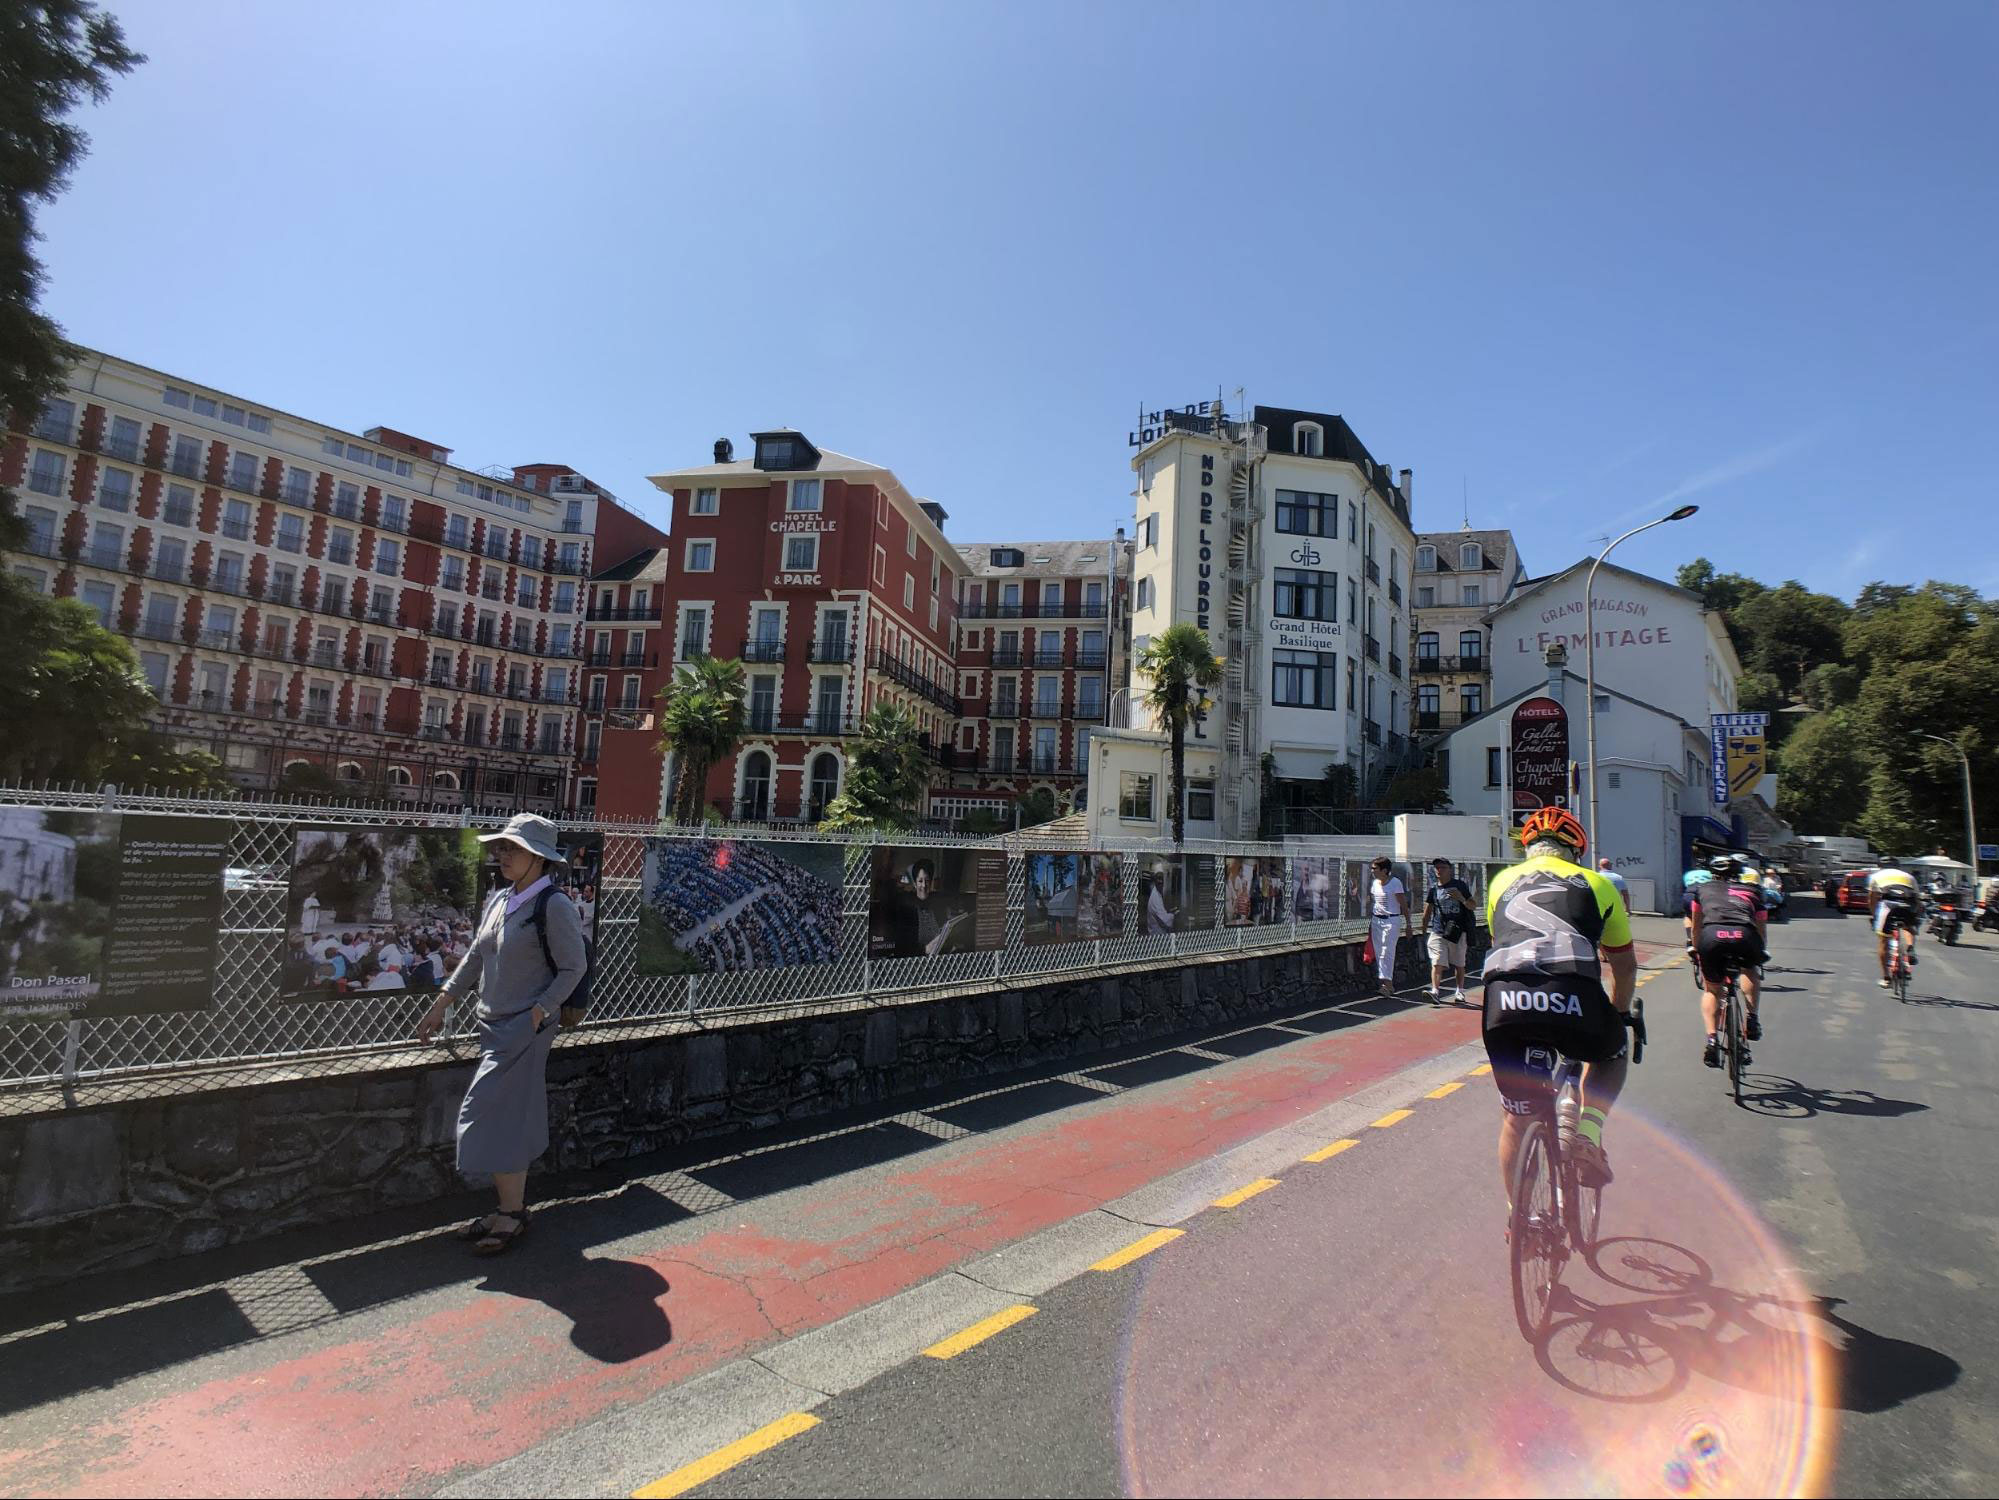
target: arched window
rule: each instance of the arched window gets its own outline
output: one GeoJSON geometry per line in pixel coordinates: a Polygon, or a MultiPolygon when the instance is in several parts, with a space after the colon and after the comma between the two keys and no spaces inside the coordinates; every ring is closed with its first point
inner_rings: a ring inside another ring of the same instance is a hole
{"type": "Polygon", "coordinates": [[[1432,545],[1424,544],[1419,546],[1417,550],[1415,567],[1417,571],[1427,572],[1436,570],[1436,548],[1432,545]]]}
{"type": "Polygon", "coordinates": [[[460,780],[458,775],[455,771],[439,769],[432,772],[430,778],[431,784],[436,787],[453,790],[460,789],[460,780]]]}
{"type": "Polygon", "coordinates": [[[1459,641],[1459,655],[1470,662],[1474,670],[1483,656],[1483,634],[1476,630],[1469,630],[1461,633],[1459,641]]]}
{"type": "Polygon", "coordinates": [[[1415,657],[1418,662],[1433,662],[1438,658],[1440,642],[1438,632],[1426,631],[1418,634],[1416,641],[1415,657]]]}
{"type": "Polygon", "coordinates": [[[353,781],[359,781],[363,779],[363,769],[359,763],[350,760],[340,762],[337,769],[339,777],[344,780],[353,781]]]}
{"type": "Polygon", "coordinates": [[[1323,457],[1323,430],[1318,423],[1299,422],[1294,425],[1293,433],[1294,453],[1301,456],[1323,457]]]}
{"type": "Polygon", "coordinates": [[[813,760],[810,771],[808,813],[809,819],[816,823],[824,818],[827,805],[838,795],[840,768],[838,757],[831,752],[820,752],[813,760]]]}
{"type": "Polygon", "coordinates": [[[413,780],[411,773],[404,766],[390,766],[387,773],[387,778],[390,784],[397,786],[408,786],[412,784],[413,780]]]}
{"type": "Polygon", "coordinates": [[[1462,570],[1476,571],[1482,567],[1482,553],[1479,544],[1471,541],[1460,545],[1460,566],[1462,570]]]}
{"type": "Polygon", "coordinates": [[[1418,727],[1436,727],[1437,717],[1440,713],[1440,686],[1435,683],[1425,683],[1417,687],[1417,709],[1419,716],[1429,722],[1418,727]]]}
{"type": "Polygon", "coordinates": [[[741,792],[738,811],[739,818],[746,821],[764,821],[770,817],[771,761],[769,754],[761,750],[754,750],[745,756],[742,765],[741,792]]]}

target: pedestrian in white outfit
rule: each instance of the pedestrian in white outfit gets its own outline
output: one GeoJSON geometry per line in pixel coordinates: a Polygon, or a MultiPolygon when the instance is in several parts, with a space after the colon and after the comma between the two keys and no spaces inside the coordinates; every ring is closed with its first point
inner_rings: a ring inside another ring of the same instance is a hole
{"type": "Polygon", "coordinates": [[[1393,994],[1396,950],[1401,936],[1408,927],[1409,915],[1406,890],[1400,879],[1393,874],[1391,860],[1379,856],[1373,863],[1373,879],[1371,883],[1371,931],[1381,992],[1384,996],[1393,994]]]}

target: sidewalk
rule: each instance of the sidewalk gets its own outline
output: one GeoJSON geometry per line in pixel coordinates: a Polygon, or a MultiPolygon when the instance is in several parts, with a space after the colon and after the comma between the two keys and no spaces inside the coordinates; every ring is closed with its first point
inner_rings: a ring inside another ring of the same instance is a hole
{"type": "MultiPolygon", "coordinates": [[[[511,1255],[482,1263],[440,1233],[436,1213],[357,1225],[344,1239],[318,1230],[0,1307],[0,1410],[8,1421],[0,1493],[113,1495],[423,1493],[777,1340],[824,1324],[1337,1101],[1477,1036],[1477,1011],[1401,998],[1287,1013],[1255,1025],[922,1102],[925,1107],[865,1118],[716,1159],[632,1164],[587,1195],[538,1204],[532,1235],[511,1255]]],[[[1677,954],[1669,942],[1640,948],[1649,967],[1677,954]]]]}

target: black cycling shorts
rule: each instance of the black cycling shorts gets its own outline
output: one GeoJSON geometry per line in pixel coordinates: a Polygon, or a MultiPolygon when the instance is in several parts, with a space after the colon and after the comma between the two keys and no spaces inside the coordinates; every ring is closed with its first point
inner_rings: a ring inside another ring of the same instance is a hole
{"type": "Polygon", "coordinates": [[[1755,968],[1767,961],[1768,953],[1760,932],[1753,924],[1721,924],[1701,929],[1696,941],[1696,953],[1703,978],[1712,981],[1724,980],[1730,966],[1739,971],[1755,968]]]}
{"type": "Polygon", "coordinates": [[[1558,1056],[1586,1063],[1610,1062],[1625,1055],[1627,1040],[1625,1023],[1598,981],[1576,975],[1551,978],[1491,978],[1486,983],[1482,1035],[1505,1110],[1521,1116],[1552,1108],[1553,1074],[1558,1056]]]}

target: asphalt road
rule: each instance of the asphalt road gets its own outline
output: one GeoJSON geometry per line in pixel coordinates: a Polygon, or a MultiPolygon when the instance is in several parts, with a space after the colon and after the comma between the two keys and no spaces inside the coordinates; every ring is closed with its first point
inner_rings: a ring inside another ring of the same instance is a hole
{"type": "Polygon", "coordinates": [[[1925,944],[1911,1004],[1875,989],[1866,925],[1802,909],[1775,930],[1766,1040],[1755,1049],[1746,1108],[1697,1060],[1699,1023],[1685,966],[1659,974],[1645,989],[1653,1044],[1606,1136],[1619,1178],[1606,1195],[1599,1269],[1572,1270],[1561,1316],[1540,1348],[1525,1342],[1512,1315],[1492,1145],[1497,1112],[1483,1076],[1439,1098],[1413,1096],[1406,1119],[1352,1132],[1356,1146],[1273,1174],[1279,1185],[1186,1222],[1184,1236],[1117,1271],[1086,1273],[1020,1304],[1037,1310],[950,1359],[916,1357],[811,1409],[817,1424],[695,1488],[698,1495],[864,1495],[1809,1493],[1989,1495],[1999,1483],[1999,1307],[1992,1294],[1999,1269],[1999,1111],[1991,1087],[1999,1025],[1999,943],[1925,944]]]}
{"type": "Polygon", "coordinates": [[[498,1264],[471,1262],[436,1229],[466,1204],[274,1240],[0,1305],[0,1494],[871,1494],[1712,1493],[1991,1494],[1998,1485],[1999,1108],[1991,1088],[1999,1023],[1999,942],[1984,935],[1951,951],[1926,938],[1911,1004],[1876,989],[1866,926],[1805,903],[1772,933],[1775,964],[1746,1108],[1699,1061],[1695,994],[1668,921],[1639,922],[1652,1044],[1606,1134],[1614,1166],[1595,1266],[1573,1265],[1551,1337],[1530,1346],[1513,1320],[1493,1141],[1498,1115],[1470,1010],[1353,1001],[921,1101],[897,1114],[827,1122],[749,1153],[641,1162],[537,1207],[536,1238],[498,1264]]]}

